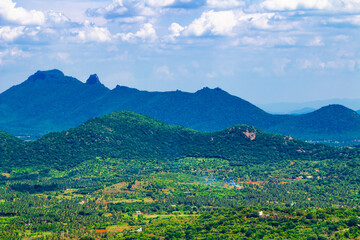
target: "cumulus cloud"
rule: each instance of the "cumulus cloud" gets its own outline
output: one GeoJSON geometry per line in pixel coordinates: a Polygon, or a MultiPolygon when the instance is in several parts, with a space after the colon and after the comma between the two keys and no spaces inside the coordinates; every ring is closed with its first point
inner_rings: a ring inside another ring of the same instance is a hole
{"type": "Polygon", "coordinates": [[[202,15],[187,26],[182,27],[178,24],[173,24],[169,27],[169,31],[172,33],[171,37],[178,37],[181,33],[185,36],[234,36],[240,33],[234,29],[238,28],[243,34],[244,29],[275,30],[288,30],[294,28],[295,23],[286,23],[283,17],[276,13],[254,13],[248,14],[239,9],[235,10],[217,11],[211,10],[203,12],[202,15]]]}
{"type": "Polygon", "coordinates": [[[124,41],[130,42],[134,42],[138,39],[145,41],[149,41],[151,42],[156,40],[157,38],[157,36],[156,31],[151,23],[147,23],[143,25],[143,26],[140,30],[135,33],[121,33],[117,34],[117,37],[119,37],[124,41]]]}
{"type": "MultiPolygon", "coordinates": [[[[149,17],[159,16],[162,12],[161,10],[164,8],[180,8],[189,9],[201,7],[206,5],[206,0],[141,0],[137,1],[131,0],[113,0],[113,2],[106,7],[89,9],[85,13],[90,17],[97,17],[101,16],[108,20],[117,19],[121,21],[132,22],[141,21],[145,21],[149,17]]],[[[225,0],[231,2],[236,0],[225,0]]]]}
{"type": "Polygon", "coordinates": [[[76,39],[82,42],[107,42],[111,40],[111,34],[107,28],[102,27],[98,27],[88,22],[85,22],[85,24],[83,28],[75,30],[74,29],[72,33],[76,35],[76,39]]]}
{"type": "Polygon", "coordinates": [[[266,0],[259,4],[261,8],[272,11],[283,11],[306,10],[325,10],[335,12],[356,12],[360,10],[360,0],[285,0],[287,1],[281,0],[266,0]]]}
{"type": "Polygon", "coordinates": [[[139,20],[143,21],[147,17],[156,15],[154,9],[148,6],[145,1],[140,1],[120,0],[114,0],[111,4],[103,8],[88,9],[86,12],[88,16],[92,17],[96,17],[101,16],[107,19],[125,18],[129,21],[139,20]]]}
{"type": "MultiPolygon", "coordinates": [[[[156,7],[175,8],[180,8],[189,9],[198,8],[206,5],[206,0],[146,0],[146,4],[151,7],[156,7]]],[[[226,1],[228,0],[224,0],[226,1]]]]}
{"type": "Polygon", "coordinates": [[[165,7],[173,5],[176,1],[174,0],[146,0],[147,5],[151,6],[152,7],[165,7]]]}
{"type": "Polygon", "coordinates": [[[177,23],[172,23],[168,29],[170,33],[170,35],[168,36],[170,40],[175,40],[175,38],[180,36],[182,31],[186,29],[177,23]]]}
{"type": "Polygon", "coordinates": [[[233,11],[216,11],[211,10],[209,11],[203,12],[200,18],[196,19],[184,30],[184,34],[188,36],[201,36],[209,34],[210,35],[231,35],[233,29],[237,24],[237,20],[236,16],[233,11]]]}
{"type": "Polygon", "coordinates": [[[50,26],[54,27],[55,26],[63,26],[68,23],[71,23],[70,17],[69,19],[64,13],[53,11],[49,11],[47,14],[47,22],[48,22],[50,26]]]}
{"type": "Polygon", "coordinates": [[[287,1],[281,0],[266,0],[260,4],[260,6],[268,10],[282,11],[287,10],[309,9],[323,9],[330,8],[331,6],[330,2],[327,0],[285,0],[287,1]]]}
{"type": "Polygon", "coordinates": [[[25,58],[30,56],[30,54],[26,52],[22,51],[22,50],[15,47],[16,48],[7,49],[1,52],[0,50],[0,64],[1,66],[4,60],[4,59],[8,58],[10,59],[25,58]]]}
{"type": "Polygon", "coordinates": [[[13,28],[9,26],[3,26],[5,27],[0,27],[0,40],[2,40],[8,42],[13,41],[17,38],[23,35],[24,33],[24,28],[26,28],[22,26],[20,27],[13,27],[13,28]]]}
{"type": "Polygon", "coordinates": [[[225,9],[236,8],[242,6],[244,6],[244,2],[243,1],[233,0],[207,0],[207,6],[210,8],[225,9]]]}
{"type": "Polygon", "coordinates": [[[27,10],[21,7],[16,7],[16,3],[15,3],[11,0],[1,0],[0,3],[0,18],[4,21],[10,23],[22,25],[43,25],[45,22],[46,18],[44,13],[40,11],[32,10],[27,10]]]}
{"type": "MultiPolygon", "coordinates": [[[[270,22],[272,20],[280,17],[280,16],[274,13],[261,13],[247,14],[242,12],[239,14],[239,18],[238,20],[244,25],[258,29],[273,29],[275,25],[271,25],[270,22]]],[[[283,28],[285,27],[280,27],[283,28]]]]}

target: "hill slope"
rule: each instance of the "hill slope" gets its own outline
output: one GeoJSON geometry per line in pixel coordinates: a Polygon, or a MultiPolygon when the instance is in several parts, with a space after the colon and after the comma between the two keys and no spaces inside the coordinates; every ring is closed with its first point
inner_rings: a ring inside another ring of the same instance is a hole
{"type": "Polygon", "coordinates": [[[286,159],[312,159],[316,160],[339,156],[340,152],[334,148],[323,145],[314,145],[278,135],[271,135],[249,126],[237,125],[221,131],[206,133],[167,124],[143,115],[130,112],[117,112],[90,120],[78,127],[59,133],[51,133],[35,141],[26,144],[20,157],[16,159],[10,157],[10,161],[2,161],[1,166],[24,166],[45,165],[60,168],[72,167],[82,162],[96,157],[171,161],[177,158],[190,157],[206,157],[226,159],[234,165],[245,165],[279,161],[286,159]]]}
{"type": "Polygon", "coordinates": [[[14,161],[17,158],[21,156],[25,147],[25,143],[19,139],[7,133],[0,130],[0,159],[1,165],[6,166],[6,163],[14,161]]]}
{"type": "Polygon", "coordinates": [[[19,135],[24,139],[35,139],[49,132],[66,130],[71,127],[75,127],[91,118],[107,114],[120,110],[128,110],[147,115],[159,119],[168,123],[183,126],[202,131],[217,131],[238,124],[244,124],[254,126],[265,131],[287,135],[307,140],[319,140],[348,141],[352,144],[354,139],[360,139],[360,118],[345,108],[332,108],[328,113],[316,112],[297,116],[285,115],[274,115],[267,113],[250,103],[240,98],[233,96],[218,88],[214,89],[204,88],[194,93],[189,93],[180,91],[168,92],[150,92],[119,86],[111,90],[102,85],[97,76],[93,75],[84,83],[74,78],[66,76],[57,69],[43,72],[39,71],[28,78],[25,82],[6,91],[0,95],[0,129],[15,135],[19,135]]]}
{"type": "Polygon", "coordinates": [[[340,105],[329,105],[310,113],[297,116],[286,120],[276,125],[266,129],[269,132],[284,134],[288,134],[291,133],[291,136],[302,139],[313,140],[318,140],[335,139],[345,141],[349,141],[353,140],[355,135],[359,140],[360,132],[360,115],[356,112],[340,105]]]}

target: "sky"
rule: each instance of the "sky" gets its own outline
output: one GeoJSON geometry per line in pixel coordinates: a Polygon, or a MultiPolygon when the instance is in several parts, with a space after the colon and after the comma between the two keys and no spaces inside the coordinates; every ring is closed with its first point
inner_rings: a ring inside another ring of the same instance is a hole
{"type": "Polygon", "coordinates": [[[127,86],[150,91],[163,91],[178,90],[194,92],[206,86],[213,88],[219,87],[230,93],[256,104],[279,102],[301,102],[337,98],[360,99],[360,0],[177,0],[0,0],[0,92],[22,82],[38,70],[60,69],[66,75],[73,76],[84,82],[90,74],[97,73],[102,83],[111,89],[118,85],[127,86]]]}

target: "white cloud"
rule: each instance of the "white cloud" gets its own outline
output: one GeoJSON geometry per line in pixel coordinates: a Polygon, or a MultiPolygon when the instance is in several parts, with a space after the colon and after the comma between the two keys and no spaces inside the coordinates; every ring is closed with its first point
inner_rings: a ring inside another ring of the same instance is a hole
{"type": "Polygon", "coordinates": [[[168,66],[164,65],[156,69],[156,73],[162,78],[168,79],[172,79],[174,78],[174,74],[169,70],[168,66]]]}
{"type": "Polygon", "coordinates": [[[244,24],[258,29],[271,29],[275,27],[269,23],[270,21],[271,20],[279,16],[274,13],[262,13],[248,14],[241,12],[239,12],[239,16],[238,20],[244,24]]]}
{"type": "Polygon", "coordinates": [[[120,33],[116,35],[121,38],[124,41],[133,42],[137,40],[138,39],[140,39],[144,41],[148,41],[152,42],[156,40],[157,38],[157,36],[156,31],[151,23],[147,23],[143,25],[143,26],[140,30],[135,33],[120,33]]]}
{"type": "Polygon", "coordinates": [[[63,24],[71,22],[71,20],[66,16],[62,13],[61,12],[49,11],[47,14],[47,19],[51,26],[62,26],[63,24]]]}
{"type": "Polygon", "coordinates": [[[32,10],[27,10],[21,7],[16,7],[16,3],[15,3],[11,0],[1,0],[0,3],[0,18],[4,20],[5,22],[18,24],[23,25],[42,25],[44,24],[46,19],[44,13],[40,11],[32,10]]]}
{"type": "Polygon", "coordinates": [[[163,7],[170,6],[175,3],[175,0],[146,0],[147,5],[148,5],[152,7],[163,7]]]}
{"type": "Polygon", "coordinates": [[[352,15],[354,16],[350,16],[340,17],[342,16],[337,17],[333,17],[328,20],[329,23],[342,24],[351,24],[356,26],[360,26],[360,15],[352,15]]]}
{"type": "Polygon", "coordinates": [[[242,6],[244,6],[244,2],[243,1],[233,0],[207,0],[207,5],[209,8],[226,9],[234,8],[242,6]]]}
{"type": "Polygon", "coordinates": [[[210,35],[233,35],[232,29],[238,24],[236,16],[233,11],[216,11],[211,10],[209,11],[203,12],[200,18],[196,19],[184,30],[184,34],[188,36],[201,36],[209,34],[210,35]]]}
{"type": "Polygon", "coordinates": [[[314,37],[307,45],[308,46],[323,46],[324,44],[322,37],[318,36],[314,37]]]}
{"type": "Polygon", "coordinates": [[[30,53],[25,52],[20,49],[16,48],[8,49],[4,50],[6,51],[0,52],[0,64],[1,66],[4,60],[4,59],[8,58],[13,60],[19,58],[25,58],[31,56],[30,53]]]}
{"type": "Polygon", "coordinates": [[[262,46],[271,47],[280,45],[284,45],[293,46],[297,43],[297,39],[295,37],[283,36],[271,36],[263,37],[259,36],[255,37],[250,37],[246,36],[236,40],[238,41],[234,44],[237,45],[245,45],[262,46]]]}
{"type": "Polygon", "coordinates": [[[355,59],[347,58],[349,59],[344,59],[340,58],[329,60],[322,60],[315,58],[311,59],[301,59],[297,61],[301,70],[323,70],[327,69],[330,70],[343,70],[354,71],[357,66],[359,66],[359,64],[355,59]]]}
{"type": "MultiPolygon", "coordinates": [[[[249,14],[239,10],[216,11],[212,10],[203,12],[201,16],[193,21],[190,25],[184,27],[182,31],[184,36],[204,36],[208,35],[221,36],[234,36],[238,34],[243,34],[246,29],[250,31],[259,30],[276,30],[280,31],[289,30],[295,27],[297,24],[296,22],[292,23],[287,22],[285,18],[276,13],[253,13],[249,14]]],[[[175,33],[179,35],[180,31],[175,33]]]]}
{"type": "Polygon", "coordinates": [[[323,10],[335,12],[358,12],[360,9],[360,0],[266,0],[259,4],[261,8],[272,11],[283,11],[306,10],[323,10]]]}
{"type": "Polygon", "coordinates": [[[172,23],[168,29],[170,31],[170,35],[168,37],[171,39],[169,40],[174,40],[175,38],[180,36],[181,33],[185,28],[180,25],[177,23],[172,23]]]}
{"type": "Polygon", "coordinates": [[[76,34],[76,39],[82,42],[107,42],[111,40],[111,34],[107,28],[94,26],[87,21],[86,20],[84,27],[80,29],[74,31],[72,32],[76,34]]]}
{"type": "MultiPolygon", "coordinates": [[[[101,16],[107,19],[113,19],[124,18],[128,21],[144,21],[148,17],[156,15],[156,11],[153,7],[149,7],[144,0],[140,1],[122,0],[113,0],[113,2],[109,5],[104,8],[87,9],[86,14],[91,17],[96,17],[101,16]]],[[[164,0],[159,2],[164,4],[164,0]]],[[[154,2],[155,5],[155,1],[150,1],[154,2]]]]}
{"type": "Polygon", "coordinates": [[[8,42],[13,41],[17,38],[23,35],[24,33],[24,28],[26,28],[22,26],[20,27],[16,27],[12,28],[9,26],[3,26],[5,27],[0,27],[0,40],[2,40],[8,42]]]}
{"type": "Polygon", "coordinates": [[[266,0],[260,4],[260,6],[268,10],[275,11],[294,10],[303,9],[320,9],[318,10],[330,8],[331,6],[330,2],[327,0],[266,0]]]}

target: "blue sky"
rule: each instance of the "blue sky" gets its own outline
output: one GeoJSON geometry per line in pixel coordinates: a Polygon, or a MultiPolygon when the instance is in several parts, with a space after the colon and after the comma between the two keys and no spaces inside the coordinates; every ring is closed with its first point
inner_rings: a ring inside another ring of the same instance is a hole
{"type": "Polygon", "coordinates": [[[276,102],[300,102],[336,98],[360,98],[360,0],[153,0],[55,0],[51,1],[39,0],[0,0],[0,92],[23,81],[37,70],[60,69],[66,74],[85,81],[90,74],[97,73],[104,84],[111,89],[118,84],[153,91],[181,90],[193,92],[205,86],[221,88],[233,94],[257,104],[276,102]]]}

